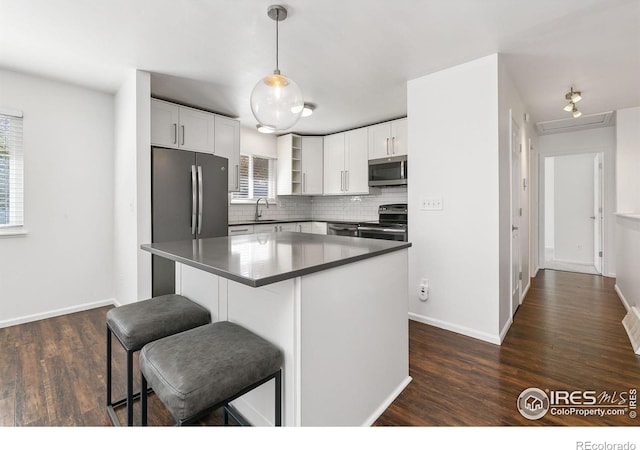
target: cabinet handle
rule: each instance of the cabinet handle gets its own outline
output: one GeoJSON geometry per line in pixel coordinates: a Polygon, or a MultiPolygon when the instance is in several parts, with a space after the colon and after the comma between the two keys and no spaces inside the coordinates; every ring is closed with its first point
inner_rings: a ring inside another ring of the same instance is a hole
{"type": "Polygon", "coordinates": [[[345,191],[349,191],[349,170],[345,171],[345,191]]]}
{"type": "Polygon", "coordinates": [[[299,223],[299,226],[298,224],[299,232],[302,232],[302,227],[299,223]]]}
{"type": "Polygon", "coordinates": [[[395,137],[396,136],[392,137],[392,155],[395,155],[395,137]]]}
{"type": "Polygon", "coordinates": [[[173,143],[174,145],[177,144],[177,125],[175,122],[173,125],[173,130],[174,138],[173,143]]]}
{"type": "Polygon", "coordinates": [[[341,189],[339,190],[344,191],[344,171],[341,171],[341,189]]]}
{"type": "Polygon", "coordinates": [[[389,138],[386,138],[386,154],[389,155],[389,138]]]}
{"type": "Polygon", "coordinates": [[[246,232],[250,230],[247,228],[243,228],[245,229],[236,229],[230,230],[231,233],[246,232]]]}
{"type": "Polygon", "coordinates": [[[182,135],[182,144],[180,145],[184,145],[185,143],[185,129],[184,125],[181,125],[182,135]]]}
{"type": "Polygon", "coordinates": [[[239,190],[239,165],[236,165],[236,190],[240,191],[239,190]]]}
{"type": "Polygon", "coordinates": [[[278,225],[274,226],[274,231],[277,232],[278,230],[278,226],[276,226],[278,225]]]}
{"type": "Polygon", "coordinates": [[[303,187],[302,189],[303,193],[306,192],[306,173],[304,173],[302,174],[303,180],[303,187]]]}

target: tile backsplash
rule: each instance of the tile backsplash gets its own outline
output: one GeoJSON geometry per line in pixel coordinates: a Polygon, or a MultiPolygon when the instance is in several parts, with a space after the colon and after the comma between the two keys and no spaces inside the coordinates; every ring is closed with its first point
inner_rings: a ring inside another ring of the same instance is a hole
{"type": "Polygon", "coordinates": [[[319,220],[352,220],[357,221],[374,220],[378,220],[378,206],[382,204],[399,203],[407,203],[407,186],[401,187],[394,187],[373,189],[371,194],[359,196],[332,196],[312,197],[311,201],[312,205],[312,218],[319,220]]]}
{"type": "MultiPolygon", "coordinates": [[[[378,219],[378,206],[382,204],[397,203],[407,203],[407,186],[396,187],[381,188],[373,189],[371,194],[358,196],[321,196],[309,197],[279,196],[276,205],[270,205],[268,209],[261,201],[260,206],[263,220],[280,220],[315,219],[324,221],[331,220],[348,220],[361,221],[378,219]]],[[[237,223],[253,221],[255,214],[255,203],[250,204],[229,204],[229,223],[237,223]]]]}

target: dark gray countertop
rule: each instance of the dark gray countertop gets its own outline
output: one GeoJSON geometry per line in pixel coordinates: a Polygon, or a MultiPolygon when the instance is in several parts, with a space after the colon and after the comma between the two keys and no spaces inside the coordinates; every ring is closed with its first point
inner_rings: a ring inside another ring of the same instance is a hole
{"type": "Polygon", "coordinates": [[[279,232],[212,238],[141,245],[141,249],[152,253],[217,275],[253,287],[258,287],[332,268],[410,247],[412,243],[386,240],[356,238],[341,236],[331,236],[292,232],[279,232]]]}

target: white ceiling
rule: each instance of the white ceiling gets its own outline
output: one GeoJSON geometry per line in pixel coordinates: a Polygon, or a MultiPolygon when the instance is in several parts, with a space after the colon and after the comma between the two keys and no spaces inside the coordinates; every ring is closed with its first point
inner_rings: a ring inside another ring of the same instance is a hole
{"type": "MultiPolygon", "coordinates": [[[[426,74],[496,52],[503,53],[511,75],[535,123],[566,118],[564,95],[572,85],[584,94],[579,106],[585,115],[640,105],[640,0],[295,0],[281,3],[289,8],[289,18],[280,24],[280,70],[301,85],[306,101],[317,104],[315,115],[300,120],[292,131],[320,135],[406,115],[406,81],[426,74]]],[[[256,124],[249,107],[249,96],[255,83],[275,68],[275,22],[267,17],[266,8],[277,0],[0,0],[0,67],[55,78],[115,93],[131,67],[152,72],[152,94],[235,117],[251,127],[256,124]]],[[[464,105],[465,87],[460,85],[460,92],[451,92],[451,99],[464,105]]]]}

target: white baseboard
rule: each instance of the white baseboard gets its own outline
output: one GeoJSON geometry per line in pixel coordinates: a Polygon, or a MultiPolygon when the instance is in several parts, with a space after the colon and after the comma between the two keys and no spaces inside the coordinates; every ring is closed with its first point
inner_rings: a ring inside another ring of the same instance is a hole
{"type": "Polygon", "coordinates": [[[511,316],[499,334],[500,343],[501,345],[509,329],[513,322],[513,318],[512,320],[511,316]]]}
{"type": "Polygon", "coordinates": [[[398,386],[367,419],[361,426],[368,427],[373,425],[374,423],[384,412],[393,402],[408,385],[412,381],[412,377],[407,376],[398,386]]]}
{"type": "Polygon", "coordinates": [[[409,319],[430,325],[450,331],[497,345],[500,345],[501,341],[500,336],[484,332],[444,321],[413,313],[409,313],[409,319]]]}
{"type": "Polygon", "coordinates": [[[87,310],[110,305],[115,305],[116,303],[115,298],[111,298],[100,301],[73,306],[71,307],[58,309],[16,318],[0,321],[0,328],[2,328],[50,318],[58,316],[87,310]]]}
{"type": "MultiPolygon", "coordinates": [[[[241,397],[230,403],[254,426],[262,426],[269,427],[274,424],[249,403],[241,397]]],[[[407,376],[390,394],[366,420],[362,425],[364,427],[370,427],[386,410],[391,404],[400,394],[412,380],[412,377],[407,376]]]]}
{"type": "Polygon", "coordinates": [[[627,312],[631,311],[630,310],[630,306],[625,297],[620,289],[616,283],[614,286],[614,288],[620,299],[627,312]]]}
{"type": "Polygon", "coordinates": [[[520,304],[522,304],[524,299],[526,296],[531,286],[531,280],[529,280],[529,281],[525,288],[524,289],[520,298],[520,304]]]}
{"type": "Polygon", "coordinates": [[[604,274],[602,275],[609,278],[616,278],[616,273],[608,272],[610,273],[604,274]]]}
{"type": "Polygon", "coordinates": [[[541,269],[541,267],[536,267],[536,269],[534,273],[533,278],[535,278],[538,274],[538,273],[541,269]]]}

